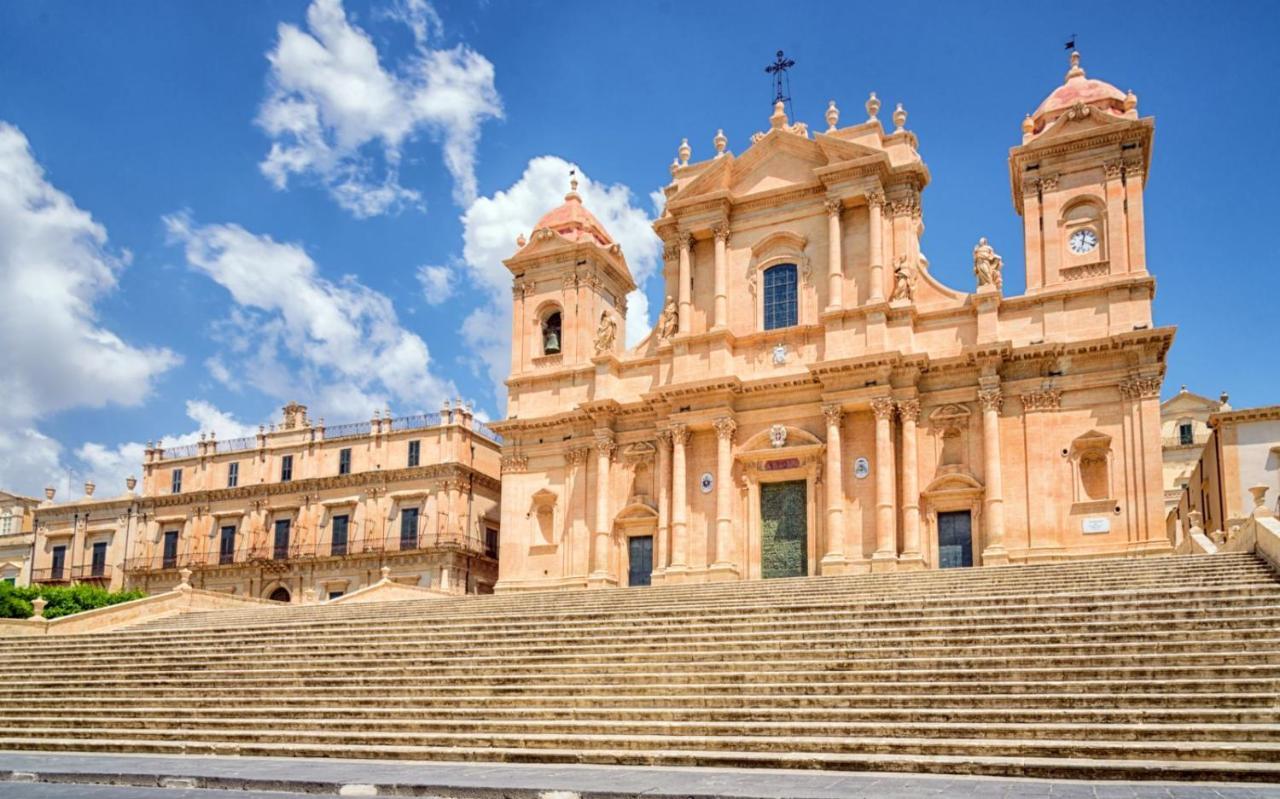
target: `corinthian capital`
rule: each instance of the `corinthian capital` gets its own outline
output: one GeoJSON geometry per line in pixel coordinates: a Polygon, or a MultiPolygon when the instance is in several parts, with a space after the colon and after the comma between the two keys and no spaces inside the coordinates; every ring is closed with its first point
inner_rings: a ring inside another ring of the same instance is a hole
{"type": "Polygon", "coordinates": [[[904,422],[918,423],[920,414],[920,404],[918,399],[912,398],[897,401],[897,409],[900,419],[904,422]]]}
{"type": "Polygon", "coordinates": [[[824,202],[824,207],[828,215],[833,216],[839,216],[843,209],[843,202],[838,199],[829,199],[824,202]]]}
{"type": "Polygon", "coordinates": [[[841,404],[837,403],[827,403],[822,406],[822,412],[827,422],[828,426],[837,426],[841,424],[844,414],[844,410],[841,404]]]}
{"type": "Polygon", "coordinates": [[[895,403],[890,397],[878,397],[871,400],[871,405],[872,411],[876,419],[881,420],[891,420],[895,411],[895,403]]]}
{"type": "Polygon", "coordinates": [[[997,387],[980,389],[977,396],[984,411],[994,411],[998,414],[1002,408],[1003,400],[1003,394],[1001,389],[997,387]]]}
{"type": "Polygon", "coordinates": [[[676,423],[671,425],[670,432],[673,443],[682,447],[688,442],[689,436],[689,430],[686,424],[682,423],[676,423]]]}
{"type": "Polygon", "coordinates": [[[611,431],[597,431],[595,434],[594,446],[598,454],[604,456],[611,457],[616,448],[616,444],[614,436],[611,431]]]}
{"type": "Polygon", "coordinates": [[[717,242],[727,242],[730,234],[729,226],[724,223],[718,223],[712,227],[712,232],[714,237],[717,242]]]}
{"type": "Polygon", "coordinates": [[[732,440],[737,428],[737,423],[732,417],[720,417],[714,420],[713,425],[718,437],[723,440],[732,440]]]}

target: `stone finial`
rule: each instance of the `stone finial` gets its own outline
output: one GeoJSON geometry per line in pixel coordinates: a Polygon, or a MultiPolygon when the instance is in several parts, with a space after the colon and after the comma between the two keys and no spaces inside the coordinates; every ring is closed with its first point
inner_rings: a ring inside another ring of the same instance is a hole
{"type": "Polygon", "coordinates": [[[135,490],[137,483],[137,478],[132,475],[126,478],[126,485],[127,491],[131,493],[135,490]]]}
{"type": "Polygon", "coordinates": [[[1127,91],[1123,106],[1125,111],[1127,112],[1135,110],[1137,105],[1138,99],[1135,93],[1131,89],[1127,91]]]}
{"type": "Polygon", "coordinates": [[[391,572],[391,568],[387,566],[383,566],[380,570],[381,578],[382,581],[389,581],[391,572]]]}
{"type": "Polygon", "coordinates": [[[1079,52],[1073,50],[1070,56],[1070,68],[1067,73],[1064,82],[1068,81],[1075,77],[1085,77],[1085,72],[1080,65],[1081,58],[1079,52]]]}
{"type": "Polygon", "coordinates": [[[185,567],[179,571],[180,581],[178,588],[180,590],[188,590],[191,588],[190,579],[193,573],[191,569],[185,567]]]}
{"type": "Polygon", "coordinates": [[[840,113],[835,100],[831,99],[825,113],[825,119],[828,125],[828,133],[837,130],[840,113]]]}
{"type": "Polygon", "coordinates": [[[47,501],[51,501],[55,498],[56,490],[53,486],[49,486],[44,489],[45,496],[47,501]]]}
{"type": "Polygon", "coordinates": [[[722,129],[718,129],[717,133],[713,140],[713,144],[716,152],[716,157],[718,158],[722,156],[726,150],[727,146],[727,138],[722,129]]]}
{"type": "Polygon", "coordinates": [[[1200,533],[1203,534],[1203,516],[1201,512],[1196,510],[1191,510],[1188,515],[1188,520],[1190,524],[1192,534],[1200,533]]]}
{"type": "Polygon", "coordinates": [[[678,161],[680,166],[684,166],[688,165],[692,152],[687,138],[683,138],[678,150],[678,161]]]}
{"type": "Polygon", "coordinates": [[[670,173],[674,177],[676,172],[680,167],[679,157],[674,157],[672,163],[669,168],[670,173]]]}
{"type": "Polygon", "coordinates": [[[1220,403],[1220,410],[1229,410],[1232,408],[1229,404],[1229,397],[1228,392],[1224,391],[1220,393],[1219,401],[1220,403]]]}
{"type": "Polygon", "coordinates": [[[30,618],[33,620],[42,620],[47,601],[42,597],[37,596],[36,598],[32,600],[33,613],[30,618]]]}
{"type": "Polygon", "coordinates": [[[522,233],[517,236],[516,241],[517,247],[522,248],[527,245],[527,240],[524,234],[522,233]]]}
{"type": "Polygon", "coordinates": [[[1024,116],[1021,125],[1021,129],[1024,136],[1030,136],[1034,131],[1034,121],[1029,113],[1024,116]]]}
{"type": "Polygon", "coordinates": [[[1272,515],[1266,504],[1266,495],[1268,491],[1268,486],[1264,484],[1258,484],[1248,488],[1254,504],[1253,513],[1255,517],[1272,515]]]}
{"type": "Polygon", "coordinates": [[[770,123],[772,129],[784,129],[788,122],[783,101],[780,100],[775,103],[773,112],[769,119],[770,123]]]}
{"type": "Polygon", "coordinates": [[[86,481],[84,484],[84,490],[86,497],[92,497],[96,487],[95,483],[92,481],[86,481]]]}
{"type": "Polygon", "coordinates": [[[881,102],[877,97],[875,91],[869,93],[869,97],[865,104],[865,108],[868,115],[867,122],[876,121],[878,113],[881,107],[881,102]]]}
{"type": "Polygon", "coordinates": [[[898,103],[893,114],[893,119],[895,126],[895,133],[904,131],[907,118],[907,113],[902,103],[898,103]]]}

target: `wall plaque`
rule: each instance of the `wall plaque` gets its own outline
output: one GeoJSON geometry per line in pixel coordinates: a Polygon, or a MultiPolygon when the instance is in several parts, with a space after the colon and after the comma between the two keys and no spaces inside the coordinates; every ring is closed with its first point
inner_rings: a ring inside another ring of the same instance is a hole
{"type": "Polygon", "coordinates": [[[1085,534],[1097,534],[1110,532],[1111,528],[1111,520],[1107,517],[1088,517],[1081,520],[1082,532],[1085,534]]]}
{"type": "Polygon", "coordinates": [[[854,463],[854,475],[856,479],[866,479],[869,475],[869,462],[867,458],[863,457],[858,457],[854,463]]]}
{"type": "Polygon", "coordinates": [[[714,485],[714,479],[710,471],[702,474],[699,485],[702,493],[706,494],[711,492],[714,485]]]}
{"type": "Polygon", "coordinates": [[[763,465],[765,471],[779,470],[797,468],[801,465],[798,458],[788,458],[766,461],[763,465]]]}

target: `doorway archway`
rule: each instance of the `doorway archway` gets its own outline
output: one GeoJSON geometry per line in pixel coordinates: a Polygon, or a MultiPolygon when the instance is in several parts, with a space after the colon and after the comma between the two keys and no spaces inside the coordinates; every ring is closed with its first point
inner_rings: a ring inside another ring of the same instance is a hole
{"type": "Polygon", "coordinates": [[[291,595],[288,589],[283,586],[279,586],[269,594],[268,599],[275,601],[283,602],[287,603],[291,601],[291,595]]]}

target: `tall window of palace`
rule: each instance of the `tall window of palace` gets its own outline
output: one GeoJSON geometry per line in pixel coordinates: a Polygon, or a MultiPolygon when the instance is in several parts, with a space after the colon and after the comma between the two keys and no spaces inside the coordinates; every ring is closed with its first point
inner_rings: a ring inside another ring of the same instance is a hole
{"type": "Polygon", "coordinates": [[[339,451],[339,475],[348,475],[351,471],[351,462],[352,448],[344,448],[339,451]]]}
{"type": "Polygon", "coordinates": [[[182,468],[174,468],[171,473],[171,493],[176,494],[182,491],[182,468]]]}
{"type": "Polygon", "coordinates": [[[419,513],[418,508],[403,508],[401,511],[400,550],[409,550],[416,549],[418,545],[418,525],[419,513]]]}
{"type": "Polygon", "coordinates": [[[284,455],[281,459],[281,469],[280,480],[283,482],[288,482],[292,480],[293,462],[293,455],[284,455]]]}
{"type": "Polygon", "coordinates": [[[793,264],[782,264],[770,268],[763,273],[763,303],[764,329],[769,330],[793,326],[798,323],[797,267],[793,264]]]}
{"type": "Polygon", "coordinates": [[[1179,425],[1179,444],[1185,446],[1194,444],[1194,437],[1193,426],[1191,422],[1181,422],[1179,425]]]}
{"type": "Polygon", "coordinates": [[[239,462],[231,462],[228,466],[227,488],[234,488],[238,486],[239,462]]]}
{"type": "Polygon", "coordinates": [[[408,442],[408,454],[407,467],[417,467],[420,463],[420,440],[413,440],[408,442]]]}
{"type": "Polygon", "coordinates": [[[542,326],[543,355],[549,355],[561,353],[562,335],[562,319],[561,314],[558,310],[550,313],[543,319],[542,326]]]}

